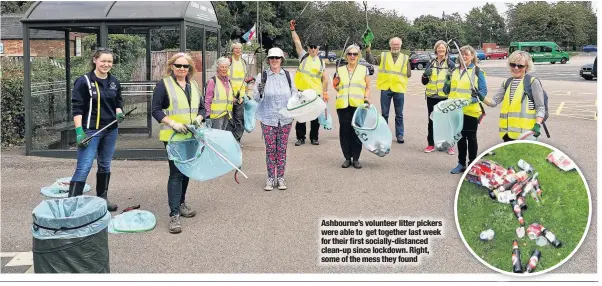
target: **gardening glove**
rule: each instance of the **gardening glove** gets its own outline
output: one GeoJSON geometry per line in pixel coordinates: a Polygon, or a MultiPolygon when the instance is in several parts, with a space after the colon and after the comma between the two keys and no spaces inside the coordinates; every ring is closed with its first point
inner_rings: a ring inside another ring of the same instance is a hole
{"type": "Polygon", "coordinates": [[[184,124],[176,122],[177,121],[171,121],[170,126],[172,129],[178,133],[184,133],[184,134],[188,132],[188,130],[184,124]]]}
{"type": "Polygon", "coordinates": [[[534,132],[534,137],[539,137],[541,135],[540,131],[541,125],[539,123],[535,123],[532,129],[530,130],[534,132]]]}
{"type": "Polygon", "coordinates": [[[432,74],[432,69],[430,68],[428,69],[426,69],[424,73],[424,74],[426,77],[430,77],[432,74]]]}
{"type": "Polygon", "coordinates": [[[85,143],[82,143],[82,141],[88,137],[85,133],[82,126],[75,128],[76,134],[76,142],[77,146],[81,148],[85,148],[89,143],[89,141],[85,143]]]}
{"type": "Polygon", "coordinates": [[[203,126],[203,117],[202,115],[198,115],[194,121],[193,120],[193,124],[197,127],[199,127],[199,128],[203,126]]]}
{"type": "Polygon", "coordinates": [[[336,89],[337,89],[340,82],[340,77],[336,76],[335,78],[334,76],[332,83],[333,83],[333,87],[336,89]]]}
{"type": "Polygon", "coordinates": [[[122,123],[125,119],[125,116],[123,112],[119,111],[116,115],[116,120],[117,118],[118,123],[122,123]]]}
{"type": "Polygon", "coordinates": [[[294,20],[292,20],[288,23],[290,23],[290,31],[295,31],[295,29],[296,21],[294,20]]]}

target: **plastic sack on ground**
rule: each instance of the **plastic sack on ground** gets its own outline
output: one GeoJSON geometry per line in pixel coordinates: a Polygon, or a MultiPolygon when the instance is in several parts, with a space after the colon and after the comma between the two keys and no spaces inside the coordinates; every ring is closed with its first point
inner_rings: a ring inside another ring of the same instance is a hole
{"type": "Polygon", "coordinates": [[[319,124],[326,130],[332,130],[332,117],[328,109],[328,107],[326,107],[320,114],[318,117],[319,124]]]}
{"type": "Polygon", "coordinates": [[[352,120],[352,126],[363,145],[371,152],[380,157],[387,155],[390,151],[393,136],[386,122],[382,116],[378,114],[378,112],[375,106],[363,104],[355,110],[352,120]]]}
{"type": "Polygon", "coordinates": [[[258,106],[258,103],[253,99],[246,98],[243,104],[244,119],[244,128],[246,132],[250,133],[254,130],[256,123],[255,117],[258,106]]]}
{"type": "Polygon", "coordinates": [[[288,100],[287,107],[280,110],[279,113],[285,117],[294,118],[298,122],[302,123],[314,120],[323,112],[326,107],[326,103],[322,100],[314,90],[305,90],[305,91],[295,94],[288,100]]]}
{"type": "Polygon", "coordinates": [[[69,198],[45,200],[38,205],[32,212],[33,220],[32,230],[33,240],[32,248],[34,269],[35,273],[110,273],[107,227],[111,217],[104,199],[94,196],[78,196],[69,198]]]}
{"type": "Polygon", "coordinates": [[[109,233],[115,233],[113,234],[124,233],[133,233],[149,231],[155,228],[156,224],[156,220],[155,216],[151,212],[143,210],[131,210],[115,216],[112,218],[109,224],[109,233]]]}
{"type": "MultiPolygon", "coordinates": [[[[65,178],[60,178],[55,181],[51,186],[43,187],[40,189],[42,194],[48,197],[60,198],[64,198],[68,197],[69,185],[72,177],[63,177],[65,178]]],[[[84,190],[83,191],[84,193],[88,192],[92,189],[89,184],[85,184],[84,190]]]]}
{"type": "Polygon", "coordinates": [[[431,119],[433,122],[433,139],[435,143],[435,148],[440,151],[444,151],[453,146],[462,138],[461,132],[463,128],[463,112],[462,108],[470,104],[469,99],[448,99],[438,103],[431,114],[431,119]]]}
{"type": "Polygon", "coordinates": [[[566,155],[559,151],[554,151],[547,156],[547,160],[551,163],[552,163],[564,171],[568,171],[572,170],[576,168],[576,166],[573,161],[566,156],[566,155]]]}
{"type": "Polygon", "coordinates": [[[527,131],[523,133],[516,139],[519,140],[525,140],[534,141],[538,141],[538,137],[536,137],[534,136],[535,132],[533,131],[527,131]]]}
{"type": "Polygon", "coordinates": [[[235,169],[230,163],[237,167],[242,166],[242,153],[239,145],[230,131],[219,130],[203,127],[199,128],[192,125],[187,125],[188,129],[195,135],[189,139],[178,141],[172,141],[173,135],[168,142],[167,149],[168,159],[174,161],[176,167],[185,175],[192,179],[200,181],[204,181],[213,179],[223,175],[235,169]]]}

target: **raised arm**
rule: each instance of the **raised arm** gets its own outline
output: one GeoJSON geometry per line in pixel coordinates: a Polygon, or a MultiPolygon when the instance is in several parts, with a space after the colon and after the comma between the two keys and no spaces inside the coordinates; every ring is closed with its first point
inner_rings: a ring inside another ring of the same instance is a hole
{"type": "Polygon", "coordinates": [[[290,23],[290,28],[293,40],[298,55],[300,58],[303,51],[303,50],[300,38],[299,37],[295,30],[296,21],[295,20],[291,20],[290,23]]]}

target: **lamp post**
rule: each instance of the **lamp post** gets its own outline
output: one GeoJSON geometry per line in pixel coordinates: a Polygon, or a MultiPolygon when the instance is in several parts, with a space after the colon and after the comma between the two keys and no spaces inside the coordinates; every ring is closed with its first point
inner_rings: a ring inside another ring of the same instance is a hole
{"type": "Polygon", "coordinates": [[[490,41],[488,42],[492,43],[492,31],[493,27],[490,27],[490,41]]]}

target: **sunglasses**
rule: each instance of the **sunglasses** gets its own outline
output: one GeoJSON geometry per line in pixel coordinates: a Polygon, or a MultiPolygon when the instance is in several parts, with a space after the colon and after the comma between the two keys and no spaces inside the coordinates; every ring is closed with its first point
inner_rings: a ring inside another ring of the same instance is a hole
{"type": "Polygon", "coordinates": [[[360,54],[358,53],[347,53],[347,56],[357,56],[360,54]]]}
{"type": "Polygon", "coordinates": [[[309,48],[312,49],[316,49],[319,47],[316,45],[309,45],[309,48]]]}
{"type": "Polygon", "coordinates": [[[174,67],[179,68],[183,68],[187,69],[191,66],[188,64],[173,64],[174,67]]]}
{"type": "Polygon", "coordinates": [[[510,67],[512,68],[516,68],[519,67],[517,68],[522,69],[526,67],[525,65],[516,64],[514,63],[510,63],[510,67]]]}
{"type": "Polygon", "coordinates": [[[278,59],[280,59],[280,57],[271,56],[273,57],[268,57],[269,60],[278,59]]]}

